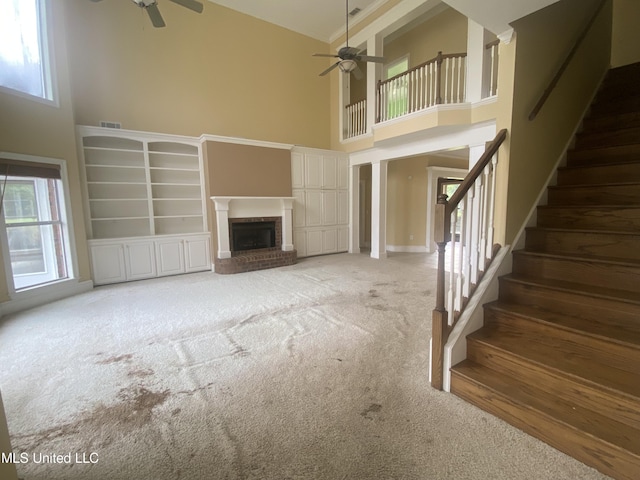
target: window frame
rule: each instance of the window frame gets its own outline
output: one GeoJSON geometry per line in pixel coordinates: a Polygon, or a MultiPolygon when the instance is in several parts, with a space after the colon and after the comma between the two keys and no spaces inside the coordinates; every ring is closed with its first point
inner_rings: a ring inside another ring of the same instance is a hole
{"type": "MultiPolygon", "coordinates": [[[[66,255],[67,277],[28,287],[16,289],[11,264],[11,259],[8,241],[7,228],[5,221],[4,213],[0,212],[0,248],[2,252],[2,256],[8,295],[13,300],[39,293],[47,289],[56,288],[60,285],[71,282],[77,282],[78,278],[77,258],[75,244],[74,229],[71,212],[71,202],[66,164],[63,160],[4,152],[0,152],[0,157],[10,160],[16,160],[22,162],[57,165],[60,169],[60,188],[58,189],[59,213],[64,245],[66,255]]],[[[46,220],[44,223],[53,223],[46,220]]]]}
{"type": "Polygon", "coordinates": [[[39,37],[39,45],[41,60],[41,67],[44,96],[35,95],[0,84],[0,93],[6,94],[44,104],[58,107],[59,103],[54,56],[53,25],[53,17],[51,5],[51,0],[34,0],[37,4],[38,29],[39,37]]]}

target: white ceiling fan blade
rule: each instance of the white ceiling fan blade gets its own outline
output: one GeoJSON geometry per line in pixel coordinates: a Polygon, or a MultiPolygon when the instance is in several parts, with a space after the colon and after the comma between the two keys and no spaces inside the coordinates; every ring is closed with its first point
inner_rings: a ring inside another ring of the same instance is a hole
{"type": "Polygon", "coordinates": [[[358,80],[362,80],[364,77],[362,72],[360,68],[358,67],[356,67],[351,73],[353,74],[357,81],[358,80]]]}
{"type": "Polygon", "coordinates": [[[339,58],[339,56],[337,55],[327,54],[323,54],[318,53],[311,55],[313,56],[322,57],[326,57],[339,58]]]}
{"type": "Polygon", "coordinates": [[[180,5],[185,7],[193,11],[198,13],[202,13],[203,9],[204,8],[202,3],[198,1],[194,0],[170,0],[173,2],[180,5]]]}

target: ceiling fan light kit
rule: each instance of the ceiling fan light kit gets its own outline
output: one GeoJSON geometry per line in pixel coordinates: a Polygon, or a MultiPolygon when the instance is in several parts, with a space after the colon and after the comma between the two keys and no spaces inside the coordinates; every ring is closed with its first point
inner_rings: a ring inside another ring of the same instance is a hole
{"type": "Polygon", "coordinates": [[[357,68],[357,63],[353,60],[347,59],[340,62],[339,61],[338,68],[344,73],[350,73],[357,68]]]}
{"type": "MultiPolygon", "coordinates": [[[[139,7],[146,10],[151,22],[154,27],[159,28],[166,26],[159,9],[157,0],[131,0],[139,7]]],[[[194,0],[168,0],[191,10],[197,13],[202,13],[204,6],[200,1],[194,0]]],[[[100,0],[90,0],[95,3],[102,1],[100,0]]]]}

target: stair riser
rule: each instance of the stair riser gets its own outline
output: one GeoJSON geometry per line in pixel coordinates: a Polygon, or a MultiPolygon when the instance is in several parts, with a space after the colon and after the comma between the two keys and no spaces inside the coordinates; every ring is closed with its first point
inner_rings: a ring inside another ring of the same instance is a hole
{"type": "Polygon", "coordinates": [[[640,184],[625,185],[589,186],[584,187],[580,186],[555,188],[556,187],[549,188],[548,193],[548,205],[574,205],[578,206],[591,205],[640,205],[640,184]]]}
{"type": "Polygon", "coordinates": [[[640,162],[640,146],[636,145],[625,145],[621,146],[586,149],[572,149],[567,152],[567,166],[580,166],[602,164],[622,163],[627,162],[640,162]]]}
{"type": "Polygon", "coordinates": [[[576,149],[586,148],[605,147],[623,145],[632,145],[640,143],[640,127],[632,128],[628,127],[616,130],[597,132],[590,132],[578,135],[576,141],[576,149]]]}
{"type": "Polygon", "coordinates": [[[593,184],[616,183],[623,181],[628,182],[640,182],[640,163],[629,163],[627,164],[609,165],[575,168],[562,168],[558,170],[558,185],[572,185],[593,184]]]}
{"type": "MultiPolygon", "coordinates": [[[[580,351],[586,357],[597,360],[601,363],[636,374],[636,369],[640,362],[640,346],[627,345],[583,333],[578,330],[563,328],[551,322],[519,316],[518,314],[496,309],[489,306],[484,309],[485,324],[497,332],[522,336],[548,336],[557,341],[561,341],[574,351],[580,351]]],[[[637,427],[640,427],[640,416],[637,427]]]]}
{"type": "Polygon", "coordinates": [[[538,226],[552,228],[569,228],[616,231],[627,232],[636,232],[640,231],[640,208],[599,208],[595,206],[592,208],[538,208],[537,215],[538,226]]]}
{"type": "Polygon", "coordinates": [[[599,441],[538,411],[523,405],[515,403],[508,398],[493,391],[459,377],[453,371],[451,392],[486,411],[504,420],[510,424],[541,440],[557,449],[602,472],[619,480],[637,480],[638,459],[634,456],[604,442],[599,441]]]}
{"type": "Polygon", "coordinates": [[[531,229],[526,232],[526,249],[530,251],[543,252],[558,254],[573,254],[601,256],[640,261],[640,235],[636,235],[609,233],[603,233],[556,231],[550,231],[531,229]]]}
{"type": "Polygon", "coordinates": [[[583,260],[575,260],[567,258],[561,258],[527,255],[522,255],[515,252],[513,262],[513,273],[528,278],[540,278],[571,282],[603,288],[612,288],[640,294],[640,267],[583,260]]]}
{"type": "Polygon", "coordinates": [[[640,317],[640,305],[617,301],[604,298],[599,298],[567,291],[553,290],[521,283],[507,278],[500,278],[499,296],[500,300],[509,303],[521,303],[525,305],[534,306],[549,310],[570,312],[574,315],[586,320],[600,321],[615,327],[618,323],[622,325],[628,321],[637,321],[640,317]]]}
{"type": "Polygon", "coordinates": [[[594,103],[591,110],[591,114],[595,116],[606,115],[613,113],[624,113],[640,111],[640,96],[633,96],[631,97],[626,97],[615,101],[602,103],[594,103]]]}
{"type": "Polygon", "coordinates": [[[587,134],[599,134],[604,131],[613,131],[630,128],[640,128],[640,112],[625,113],[627,114],[595,117],[588,117],[584,120],[581,133],[578,135],[585,138],[587,134]]]}
{"type": "Polygon", "coordinates": [[[637,407],[637,401],[606,390],[575,381],[571,376],[497,348],[483,342],[479,342],[472,338],[467,338],[467,358],[479,364],[503,374],[517,378],[529,385],[533,385],[547,392],[558,393],[566,402],[573,402],[585,408],[596,411],[600,414],[615,420],[626,423],[632,426],[640,426],[640,412],[637,407]]]}

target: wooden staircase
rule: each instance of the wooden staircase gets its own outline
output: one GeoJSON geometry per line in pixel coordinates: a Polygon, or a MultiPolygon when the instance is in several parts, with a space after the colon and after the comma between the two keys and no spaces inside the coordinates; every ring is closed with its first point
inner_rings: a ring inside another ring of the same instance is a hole
{"type": "Polygon", "coordinates": [[[635,480],[640,478],[640,63],[611,70],[576,141],[576,147],[568,153],[567,166],[559,169],[557,186],[548,188],[548,205],[538,207],[537,226],[527,230],[525,250],[513,252],[513,273],[500,279],[499,300],[485,306],[484,327],[467,337],[468,358],[452,368],[451,391],[457,395],[575,458],[616,479],[635,480]]]}

